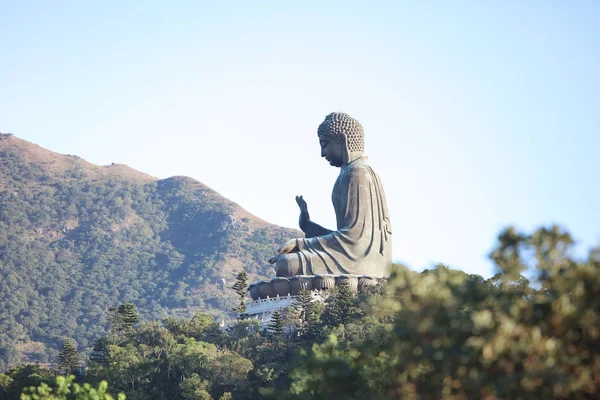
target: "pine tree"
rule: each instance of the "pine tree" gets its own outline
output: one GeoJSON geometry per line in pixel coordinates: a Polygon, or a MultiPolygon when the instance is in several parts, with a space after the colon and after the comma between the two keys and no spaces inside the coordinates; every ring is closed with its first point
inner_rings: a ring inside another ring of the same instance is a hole
{"type": "Polygon", "coordinates": [[[109,341],[107,337],[102,337],[94,341],[92,351],[90,355],[90,361],[102,365],[108,365],[108,347],[109,341]]]}
{"type": "Polygon", "coordinates": [[[67,375],[75,373],[80,365],[79,355],[76,349],[70,340],[66,339],[64,342],[58,357],[58,368],[63,374],[67,375]]]}
{"type": "Polygon", "coordinates": [[[123,332],[132,332],[134,325],[139,321],[139,317],[137,309],[135,305],[131,303],[127,303],[119,306],[118,309],[118,313],[120,318],[120,322],[123,332]]]}
{"type": "Polygon", "coordinates": [[[299,327],[299,333],[306,338],[312,338],[316,336],[316,331],[318,322],[314,307],[312,293],[308,290],[304,289],[299,292],[298,297],[292,306],[299,314],[299,318],[300,322],[299,327]]]}
{"type": "Polygon", "coordinates": [[[285,326],[285,322],[282,314],[279,310],[275,310],[272,314],[271,319],[268,326],[268,330],[270,334],[273,337],[281,338],[284,332],[285,326]]]}
{"type": "Polygon", "coordinates": [[[248,316],[246,313],[246,294],[248,286],[248,275],[243,269],[238,275],[236,279],[236,283],[232,287],[238,296],[239,298],[238,306],[234,307],[232,310],[238,313],[238,320],[245,320],[248,316]]]}
{"type": "Polygon", "coordinates": [[[328,298],[325,316],[326,323],[333,327],[346,324],[356,316],[360,311],[356,294],[351,291],[348,281],[342,281],[331,296],[328,298]]]}
{"type": "Polygon", "coordinates": [[[139,314],[135,305],[130,303],[120,305],[108,308],[107,319],[110,332],[113,336],[119,336],[124,333],[128,334],[132,333],[134,326],[139,320],[139,314]]]}

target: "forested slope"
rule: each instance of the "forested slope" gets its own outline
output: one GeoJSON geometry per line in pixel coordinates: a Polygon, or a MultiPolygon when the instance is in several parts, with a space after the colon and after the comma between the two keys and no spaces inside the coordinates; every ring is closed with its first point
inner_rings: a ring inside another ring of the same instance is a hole
{"type": "Polygon", "coordinates": [[[299,233],[269,224],[253,216],[200,182],[182,176],[159,180],[122,165],[96,166],[77,157],[57,154],[7,134],[0,134],[0,371],[10,364],[31,361],[46,362],[53,358],[65,337],[73,338],[80,349],[89,349],[93,340],[104,333],[107,307],[129,302],[135,303],[146,318],[161,319],[169,315],[189,316],[198,311],[206,311],[220,318],[231,308],[232,293],[226,287],[231,285],[236,273],[243,268],[255,279],[274,275],[265,261],[282,241],[299,233]]]}

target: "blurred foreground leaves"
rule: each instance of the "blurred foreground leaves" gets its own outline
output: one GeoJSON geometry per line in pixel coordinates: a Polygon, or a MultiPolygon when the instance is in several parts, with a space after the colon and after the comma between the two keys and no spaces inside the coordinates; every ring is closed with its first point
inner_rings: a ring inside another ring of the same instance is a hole
{"type": "Polygon", "coordinates": [[[349,346],[340,343],[334,333],[323,344],[314,344],[310,350],[303,352],[292,374],[291,398],[323,399],[330,398],[359,399],[512,399],[597,398],[600,394],[600,267],[597,248],[585,260],[577,261],[570,254],[573,241],[569,234],[555,226],[539,229],[531,235],[525,235],[510,228],[500,233],[498,246],[490,254],[500,273],[487,280],[439,265],[433,270],[416,273],[401,267],[396,268],[390,280],[384,297],[371,297],[367,314],[392,316],[382,336],[349,346]],[[537,283],[534,289],[522,274],[529,265],[537,283]]]}

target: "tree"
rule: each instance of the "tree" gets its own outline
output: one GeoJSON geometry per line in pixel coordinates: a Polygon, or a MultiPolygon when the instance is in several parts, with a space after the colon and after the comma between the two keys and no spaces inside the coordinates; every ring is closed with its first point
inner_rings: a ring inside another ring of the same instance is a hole
{"type": "Polygon", "coordinates": [[[43,383],[50,383],[54,381],[56,376],[55,372],[45,368],[38,364],[24,364],[11,369],[4,374],[10,378],[10,385],[5,399],[14,399],[18,398],[24,387],[37,386],[43,383]]]}
{"type": "Polygon", "coordinates": [[[8,394],[13,381],[11,377],[4,374],[0,374],[0,400],[7,400],[9,399],[8,394]]]}
{"type": "Polygon", "coordinates": [[[285,322],[282,313],[278,310],[274,310],[272,314],[271,319],[268,326],[268,331],[272,337],[281,338],[284,332],[285,326],[285,322]]]}
{"type": "Polygon", "coordinates": [[[107,318],[110,331],[114,336],[119,336],[123,334],[129,334],[132,332],[135,325],[139,320],[139,315],[136,306],[130,303],[120,305],[108,308],[108,313],[107,318]]]}
{"type": "Polygon", "coordinates": [[[102,337],[96,340],[95,339],[93,346],[92,351],[90,355],[90,361],[104,366],[108,365],[109,352],[108,348],[109,342],[108,338],[102,337]]]}
{"type": "Polygon", "coordinates": [[[124,332],[131,332],[136,323],[139,321],[139,317],[137,309],[135,305],[136,304],[129,303],[118,306],[118,313],[120,316],[121,325],[124,332]]]}
{"type": "Polygon", "coordinates": [[[232,287],[238,296],[238,305],[232,309],[234,311],[238,313],[238,320],[243,320],[247,318],[246,309],[246,294],[248,286],[248,274],[243,270],[237,275],[236,282],[232,287]]]}
{"type": "Polygon", "coordinates": [[[360,310],[358,306],[358,299],[356,294],[351,291],[348,281],[343,280],[336,288],[334,292],[327,300],[327,306],[325,312],[325,319],[328,324],[333,327],[341,324],[346,325],[351,319],[355,319],[360,310]]]}
{"type": "Polygon", "coordinates": [[[66,375],[71,374],[76,372],[80,365],[80,359],[76,349],[72,343],[70,339],[66,339],[64,342],[60,352],[58,356],[58,367],[60,371],[66,375]]]}
{"type": "Polygon", "coordinates": [[[221,334],[219,327],[215,322],[213,316],[203,313],[197,313],[190,319],[179,320],[172,317],[169,317],[163,320],[163,325],[176,337],[191,337],[196,339],[205,341],[210,338],[211,339],[216,340],[221,334]]]}
{"type": "Polygon", "coordinates": [[[210,394],[210,384],[208,381],[201,379],[198,374],[194,373],[189,378],[184,378],[180,385],[182,398],[186,400],[213,400],[213,398],[210,394]]]}
{"type": "Polygon", "coordinates": [[[315,310],[312,293],[308,290],[304,289],[299,292],[298,298],[292,303],[291,307],[299,313],[298,317],[299,321],[298,328],[300,335],[307,339],[313,338],[317,336],[317,327],[318,321],[315,310]]]}

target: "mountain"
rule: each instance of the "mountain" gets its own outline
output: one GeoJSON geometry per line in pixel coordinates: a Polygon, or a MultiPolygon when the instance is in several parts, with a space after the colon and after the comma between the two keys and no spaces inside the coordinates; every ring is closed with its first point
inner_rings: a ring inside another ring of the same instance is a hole
{"type": "Polygon", "coordinates": [[[188,316],[199,311],[208,312],[219,318],[224,318],[233,305],[233,291],[229,290],[238,271],[245,269],[253,280],[274,277],[274,270],[265,262],[285,239],[298,236],[299,232],[270,224],[254,216],[205,185],[191,178],[176,177],[160,180],[120,164],[99,167],[76,156],[58,154],[8,134],[0,134],[0,371],[15,363],[37,361],[44,363],[54,359],[65,338],[73,339],[81,350],[88,350],[94,340],[105,332],[105,313],[108,307],[129,302],[135,303],[145,319],[162,319],[169,315],[188,316]]]}

